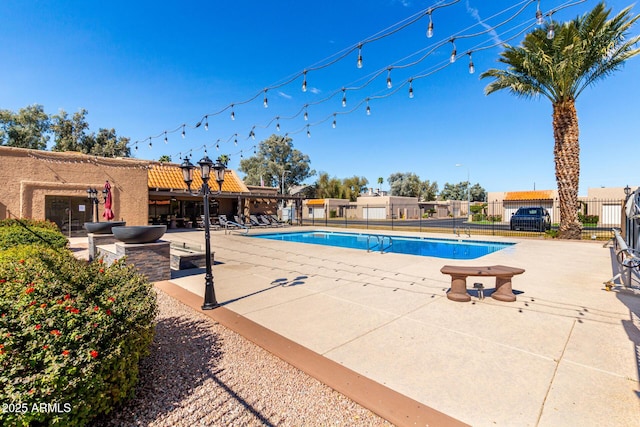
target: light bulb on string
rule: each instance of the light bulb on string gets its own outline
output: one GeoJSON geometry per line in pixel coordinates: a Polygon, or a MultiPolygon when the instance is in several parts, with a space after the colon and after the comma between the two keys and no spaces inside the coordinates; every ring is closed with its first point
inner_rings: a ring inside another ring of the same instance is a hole
{"type": "Polygon", "coordinates": [[[234,144],[236,147],[238,142],[237,138],[237,134],[234,134],[234,144]]]}
{"type": "Polygon", "coordinates": [[[306,76],[307,72],[306,69],[303,73],[303,80],[302,87],[302,91],[305,92],[307,91],[307,83],[306,76]]]}
{"type": "Polygon", "coordinates": [[[371,114],[371,110],[369,104],[369,100],[367,97],[366,103],[367,101],[366,110],[366,114],[369,115],[371,114]]]}
{"type": "Polygon", "coordinates": [[[472,53],[470,52],[466,53],[469,55],[469,72],[470,74],[474,74],[475,72],[475,67],[472,58],[472,53]]]}
{"type": "Polygon", "coordinates": [[[243,156],[243,153],[241,149],[240,153],[240,157],[242,160],[243,156]]]}
{"type": "Polygon", "coordinates": [[[204,127],[207,132],[209,128],[208,121],[208,116],[205,116],[205,125],[204,127]]]}
{"type": "Polygon", "coordinates": [[[181,133],[183,140],[186,136],[185,131],[185,126],[183,123],[182,128],[182,133],[181,133]]]}
{"type": "Polygon", "coordinates": [[[547,35],[547,39],[551,40],[552,39],[554,38],[555,34],[555,26],[553,22],[551,22],[548,29],[547,35]]]}
{"type": "Polygon", "coordinates": [[[388,90],[389,89],[393,88],[392,87],[391,72],[391,68],[388,68],[388,72],[386,82],[388,90]]]}
{"type": "Polygon", "coordinates": [[[347,103],[346,94],[346,89],[344,88],[341,90],[343,91],[342,106],[345,107],[346,107],[347,103]]]}
{"type": "Polygon", "coordinates": [[[264,89],[264,97],[263,104],[264,108],[268,108],[268,99],[266,94],[268,89],[264,89]]]}
{"type": "Polygon", "coordinates": [[[253,129],[250,132],[249,136],[254,140],[255,140],[255,133],[253,129]]]}
{"type": "Polygon", "coordinates": [[[309,125],[307,125],[307,137],[310,138],[311,138],[311,134],[310,132],[309,125]]]}
{"type": "Polygon", "coordinates": [[[277,120],[276,127],[276,131],[280,131],[279,117],[277,117],[276,120],[277,120]]]}
{"type": "Polygon", "coordinates": [[[235,120],[235,114],[233,109],[234,107],[233,103],[231,106],[231,112],[230,116],[231,120],[235,120]]]}
{"type": "Polygon", "coordinates": [[[164,143],[167,144],[168,142],[167,132],[165,130],[164,135],[164,143]]]}
{"type": "Polygon", "coordinates": [[[414,98],[414,93],[412,85],[412,80],[413,79],[409,80],[409,91],[408,95],[410,99],[414,98]]]}
{"type": "Polygon", "coordinates": [[[217,140],[216,143],[216,150],[219,151],[219,140],[217,140]]]}
{"type": "Polygon", "coordinates": [[[307,105],[304,106],[305,109],[303,117],[305,121],[308,121],[309,117],[308,118],[307,105]]]}
{"type": "Polygon", "coordinates": [[[359,44],[358,47],[358,55],[357,64],[357,68],[361,69],[363,65],[362,52],[362,44],[359,44]]]}
{"type": "Polygon", "coordinates": [[[137,142],[134,148],[136,152],[138,151],[138,147],[137,142]]]}
{"type": "Polygon", "coordinates": [[[537,8],[536,13],[536,23],[537,25],[541,25],[545,22],[544,21],[543,15],[540,9],[540,1],[538,0],[537,8]]]}
{"type": "Polygon", "coordinates": [[[450,58],[450,63],[454,63],[456,61],[457,53],[456,47],[455,44],[454,39],[450,39],[451,44],[452,42],[453,48],[450,58]]]}
{"type": "Polygon", "coordinates": [[[433,35],[433,26],[432,15],[432,11],[430,8],[427,13],[429,17],[429,22],[427,32],[427,38],[431,38],[433,35]]]}
{"type": "Polygon", "coordinates": [[[336,114],[332,115],[334,116],[334,119],[332,123],[332,128],[334,128],[335,129],[337,125],[336,118],[336,114]]]}
{"type": "Polygon", "coordinates": [[[148,144],[150,150],[152,147],[152,141],[150,137],[149,140],[149,146],[148,144]]]}

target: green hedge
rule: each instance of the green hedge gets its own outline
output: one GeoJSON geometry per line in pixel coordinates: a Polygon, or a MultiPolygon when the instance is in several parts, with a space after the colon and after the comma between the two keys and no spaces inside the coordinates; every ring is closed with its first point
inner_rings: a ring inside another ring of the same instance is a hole
{"type": "Polygon", "coordinates": [[[82,426],[96,416],[108,412],[121,400],[132,395],[137,380],[139,359],[147,354],[153,335],[153,323],[156,313],[156,297],[152,286],[131,267],[118,262],[108,267],[99,260],[89,264],[74,258],[68,249],[57,250],[36,245],[14,247],[0,252],[0,403],[8,405],[0,415],[0,425],[43,425],[82,426]]]}
{"type": "Polygon", "coordinates": [[[65,248],[68,244],[67,238],[61,234],[56,224],[48,221],[26,220],[19,220],[9,219],[0,221],[0,250],[4,250],[18,245],[25,244],[42,245],[54,248],[65,248]]]}

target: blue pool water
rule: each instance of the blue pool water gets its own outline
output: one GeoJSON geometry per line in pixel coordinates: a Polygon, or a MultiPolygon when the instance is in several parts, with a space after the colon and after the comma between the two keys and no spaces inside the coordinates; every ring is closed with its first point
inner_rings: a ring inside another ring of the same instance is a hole
{"type": "Polygon", "coordinates": [[[369,246],[373,251],[380,252],[380,243],[385,248],[385,252],[389,252],[460,260],[467,259],[474,259],[514,245],[514,243],[501,243],[481,241],[411,237],[399,236],[387,236],[368,234],[318,231],[310,232],[274,233],[255,235],[249,235],[250,237],[294,242],[325,245],[366,250],[369,246]]]}

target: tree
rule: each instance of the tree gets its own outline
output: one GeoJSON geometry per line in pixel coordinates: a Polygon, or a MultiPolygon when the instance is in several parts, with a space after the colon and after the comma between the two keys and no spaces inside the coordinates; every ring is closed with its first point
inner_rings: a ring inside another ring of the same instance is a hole
{"type": "Polygon", "coordinates": [[[365,190],[368,184],[368,180],[364,177],[352,176],[354,177],[343,179],[342,184],[344,188],[345,197],[351,201],[356,201],[358,196],[365,190]]]}
{"type": "Polygon", "coordinates": [[[170,163],[172,160],[171,156],[169,155],[161,155],[158,161],[161,162],[166,163],[170,163]]]}
{"type": "Polygon", "coordinates": [[[389,175],[388,182],[390,186],[390,195],[395,196],[416,197],[422,200],[435,200],[436,195],[438,188],[437,182],[431,183],[429,180],[423,181],[414,173],[398,173],[400,172],[389,175]]]}
{"type": "Polygon", "coordinates": [[[470,200],[473,202],[482,202],[486,200],[487,195],[486,190],[482,187],[481,187],[479,183],[477,183],[470,187],[470,200]]]}
{"type": "Polygon", "coordinates": [[[506,45],[498,61],[507,65],[507,69],[491,69],[482,74],[481,78],[494,78],[485,89],[485,93],[490,94],[505,89],[517,96],[527,98],[543,95],[551,101],[553,109],[554,156],[556,180],[558,188],[560,212],[559,238],[581,239],[582,226],[578,219],[579,151],[579,128],[575,100],[587,87],[619,70],[626,60],[637,55],[640,51],[636,46],[640,36],[629,37],[629,31],[640,15],[632,16],[630,6],[609,20],[610,10],[605,10],[605,3],[599,3],[591,12],[561,25],[556,22],[551,22],[527,35],[519,48],[506,45]],[[549,32],[554,29],[555,35],[549,32]]]}
{"type": "Polygon", "coordinates": [[[88,153],[90,149],[85,149],[88,143],[88,136],[89,125],[86,120],[87,110],[81,108],[78,112],[74,113],[73,117],[69,118],[67,112],[60,110],[58,114],[51,117],[51,129],[54,135],[55,143],[51,151],[74,151],[88,153]]]}
{"type": "Polygon", "coordinates": [[[328,173],[325,172],[321,172],[315,184],[316,189],[315,196],[317,198],[346,198],[346,194],[345,189],[341,180],[335,177],[330,177],[328,173]]]}
{"type": "Polygon", "coordinates": [[[382,177],[378,177],[377,181],[378,185],[378,190],[380,190],[382,185],[384,182],[384,178],[382,177]]]}
{"type": "Polygon", "coordinates": [[[225,154],[221,154],[223,155],[218,156],[218,160],[223,164],[226,166],[227,166],[229,161],[230,161],[230,156],[225,154]]]}
{"type": "Polygon", "coordinates": [[[464,181],[456,184],[445,183],[442,191],[440,194],[440,200],[467,200],[467,188],[470,182],[464,181]]]}
{"type": "Polygon", "coordinates": [[[35,104],[21,109],[16,113],[9,110],[0,110],[0,145],[5,145],[15,147],[42,150],[46,149],[49,138],[48,132],[50,127],[50,117],[45,113],[42,105],[35,104]]]}
{"type": "Polygon", "coordinates": [[[282,137],[274,134],[259,144],[257,152],[254,156],[241,160],[239,170],[246,174],[244,180],[247,185],[260,185],[262,179],[267,186],[282,188],[299,184],[311,176],[315,175],[315,171],[310,169],[309,162],[309,157],[298,150],[293,148],[292,139],[288,137],[282,137]]]}
{"type": "Polygon", "coordinates": [[[88,150],[88,152],[82,151],[88,154],[105,157],[130,157],[130,149],[128,146],[130,139],[126,137],[118,137],[114,128],[108,129],[101,128],[96,135],[92,134],[86,138],[87,146],[83,148],[88,150]]]}

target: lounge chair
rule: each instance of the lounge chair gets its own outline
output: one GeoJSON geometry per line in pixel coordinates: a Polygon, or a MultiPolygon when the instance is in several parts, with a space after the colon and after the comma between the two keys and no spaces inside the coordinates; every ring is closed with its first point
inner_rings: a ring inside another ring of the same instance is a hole
{"type": "Polygon", "coordinates": [[[274,227],[278,225],[272,223],[265,215],[256,215],[256,217],[259,223],[267,227],[274,227]]]}
{"type": "Polygon", "coordinates": [[[251,226],[260,227],[265,227],[267,226],[263,224],[257,219],[256,215],[250,215],[249,217],[251,225],[251,226]]]}
{"type": "Polygon", "coordinates": [[[218,220],[221,226],[225,228],[238,228],[238,226],[236,224],[232,222],[227,219],[226,215],[219,215],[218,218],[218,220]]]}
{"type": "Polygon", "coordinates": [[[272,222],[277,224],[280,226],[285,227],[290,225],[290,224],[284,221],[282,221],[275,215],[270,215],[272,222]]]}

